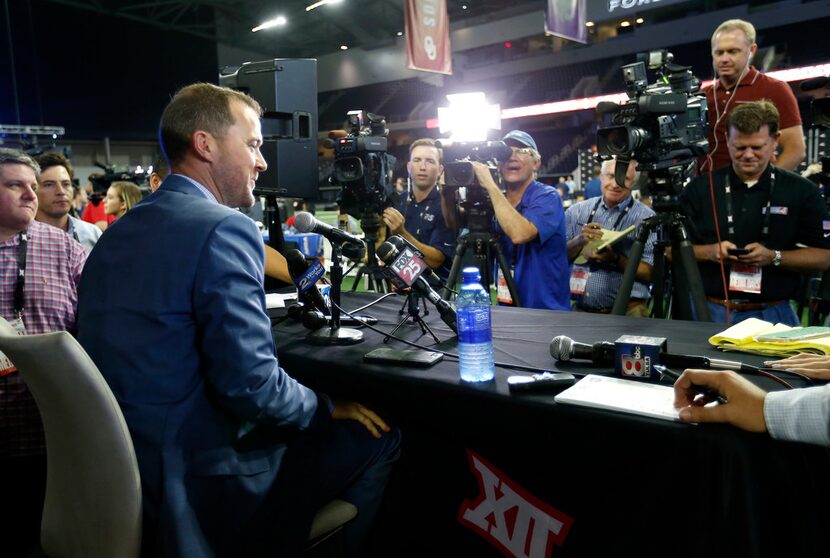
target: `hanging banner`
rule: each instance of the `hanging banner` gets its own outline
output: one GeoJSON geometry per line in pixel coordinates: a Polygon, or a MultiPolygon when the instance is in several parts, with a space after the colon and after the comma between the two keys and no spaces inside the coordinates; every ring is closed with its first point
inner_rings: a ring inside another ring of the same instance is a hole
{"type": "Polygon", "coordinates": [[[449,33],[449,19],[447,13],[446,0],[406,0],[406,9],[405,16],[407,65],[409,69],[452,75],[451,47],[449,33]]]}
{"type": "Polygon", "coordinates": [[[586,13],[586,0],[547,0],[545,23],[545,33],[554,35],[585,44],[587,40],[586,13]]]}

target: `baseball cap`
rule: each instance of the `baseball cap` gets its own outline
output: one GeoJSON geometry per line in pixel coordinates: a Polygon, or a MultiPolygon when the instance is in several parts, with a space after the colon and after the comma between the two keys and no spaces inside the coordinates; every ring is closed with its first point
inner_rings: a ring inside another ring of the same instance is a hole
{"type": "Polygon", "coordinates": [[[525,146],[530,147],[537,151],[538,151],[537,145],[532,137],[526,132],[519,130],[512,130],[505,135],[502,139],[503,142],[507,142],[508,140],[512,140],[521,144],[525,146]]]}

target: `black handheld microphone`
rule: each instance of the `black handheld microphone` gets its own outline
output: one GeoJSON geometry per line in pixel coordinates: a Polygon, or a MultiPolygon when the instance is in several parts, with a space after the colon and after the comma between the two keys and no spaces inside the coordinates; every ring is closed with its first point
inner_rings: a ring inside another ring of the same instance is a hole
{"type": "Polygon", "coordinates": [[[330,242],[342,244],[356,244],[362,246],[364,245],[363,240],[349,233],[317,220],[313,215],[307,212],[298,212],[295,217],[294,226],[296,230],[305,233],[313,232],[321,235],[328,239],[330,242]]]}
{"type": "MultiPolygon", "coordinates": [[[[386,241],[393,245],[398,251],[402,251],[407,247],[417,253],[421,259],[425,256],[411,243],[401,236],[397,235],[394,235],[389,237],[386,241]]],[[[443,283],[440,278],[431,267],[427,266],[423,273],[429,276],[429,278],[442,285],[443,283]]]]}
{"type": "Polygon", "coordinates": [[[318,259],[310,267],[304,256],[298,249],[293,249],[286,252],[285,256],[289,272],[298,291],[298,297],[307,309],[315,309],[327,315],[330,311],[316,285],[317,280],[324,275],[325,271],[318,259]]]}
{"type": "MultiPolygon", "coordinates": [[[[418,275],[415,279],[411,281],[411,288],[426,298],[435,305],[444,323],[449,326],[454,333],[457,333],[457,318],[455,309],[444,300],[440,296],[436,291],[431,288],[427,282],[422,276],[418,275]]],[[[398,262],[399,256],[405,257],[408,255],[399,250],[389,241],[385,241],[377,250],[377,256],[403,280],[409,283],[410,275],[405,267],[398,271],[395,266],[398,262]]]]}
{"type": "Polygon", "coordinates": [[[728,370],[732,370],[750,374],[758,373],[758,368],[738,361],[732,361],[720,359],[714,359],[707,357],[694,355],[671,354],[667,353],[660,356],[660,363],[671,368],[698,368],[728,370]]]}
{"type": "Polygon", "coordinates": [[[610,366],[614,365],[615,355],[615,344],[610,342],[597,342],[592,345],[576,342],[572,339],[564,335],[560,335],[553,338],[550,343],[550,353],[553,358],[559,361],[582,360],[590,361],[597,366],[610,366]]]}

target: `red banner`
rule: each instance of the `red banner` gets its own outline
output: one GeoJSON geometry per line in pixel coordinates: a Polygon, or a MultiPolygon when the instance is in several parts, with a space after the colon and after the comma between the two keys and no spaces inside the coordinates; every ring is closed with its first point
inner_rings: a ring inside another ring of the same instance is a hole
{"type": "Polygon", "coordinates": [[[447,13],[446,0],[406,0],[406,41],[407,65],[409,69],[433,72],[445,74],[452,74],[452,64],[449,31],[449,19],[447,13]]]}

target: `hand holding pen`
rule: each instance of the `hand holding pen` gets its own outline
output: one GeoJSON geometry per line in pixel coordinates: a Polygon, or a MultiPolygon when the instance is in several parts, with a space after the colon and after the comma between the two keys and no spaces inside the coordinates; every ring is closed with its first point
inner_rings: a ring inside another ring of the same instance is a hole
{"type": "Polygon", "coordinates": [[[684,422],[704,423],[709,422],[732,424],[742,429],[754,432],[765,432],[764,403],[766,392],[733,371],[723,371],[688,369],[682,373],[674,384],[675,396],[674,407],[680,409],[680,420],[684,422]],[[722,397],[725,402],[719,405],[704,407],[713,400],[700,394],[700,388],[706,388],[722,397]]]}

